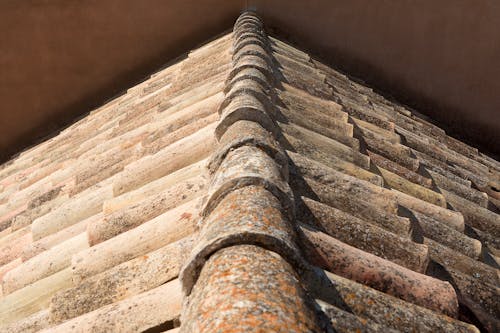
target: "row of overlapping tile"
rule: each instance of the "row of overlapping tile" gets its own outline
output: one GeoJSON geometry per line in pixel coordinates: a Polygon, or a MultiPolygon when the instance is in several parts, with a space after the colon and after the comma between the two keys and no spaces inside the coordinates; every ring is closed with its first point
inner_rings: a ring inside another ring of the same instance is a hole
{"type": "Polygon", "coordinates": [[[182,280],[187,296],[181,329],[187,332],[247,331],[251,330],[300,332],[324,330],[343,331],[477,331],[469,322],[494,333],[498,327],[498,280],[496,239],[500,229],[497,211],[498,163],[446,135],[443,131],[399,105],[389,102],[372,91],[278,40],[265,37],[260,19],[247,13],[237,21],[234,32],[233,70],[230,75],[221,120],[215,133],[220,142],[211,162],[212,181],[199,239],[182,272],[182,280]],[[318,310],[318,320],[311,320],[311,309],[318,310]]]}
{"type": "Polygon", "coordinates": [[[90,114],[51,139],[25,152],[2,167],[0,171],[0,277],[1,281],[0,312],[0,332],[33,332],[46,329],[52,332],[135,332],[154,328],[159,331],[177,327],[182,297],[177,277],[184,255],[190,249],[195,225],[208,180],[205,164],[215,142],[213,133],[231,60],[230,35],[226,35],[190,53],[188,57],[165,69],[90,114]]]}
{"type": "Polygon", "coordinates": [[[288,181],[290,177],[288,159],[278,139],[280,131],[273,115],[273,71],[271,61],[266,50],[266,40],[261,20],[251,13],[246,13],[238,18],[233,31],[233,65],[227,81],[225,98],[221,110],[221,118],[215,130],[218,144],[209,162],[211,177],[208,197],[203,209],[200,224],[200,235],[181,272],[180,278],[186,298],[181,318],[181,332],[320,332],[315,314],[300,280],[297,269],[306,266],[297,239],[295,228],[294,197],[288,181]]]}
{"type": "Polygon", "coordinates": [[[350,331],[370,320],[373,330],[430,331],[467,331],[472,328],[444,318],[441,314],[467,321],[491,332],[499,331],[499,256],[500,217],[499,213],[500,164],[459,141],[448,136],[444,131],[402,106],[386,99],[371,90],[286,44],[271,38],[270,45],[277,78],[276,115],[291,164],[292,176],[290,182],[298,203],[297,211],[302,245],[310,262],[330,272],[382,292],[374,302],[367,301],[374,292],[335,276],[327,275],[330,281],[338,290],[330,292],[336,303],[322,306],[331,316],[331,323],[336,331],[350,331]],[[344,282],[359,291],[343,295],[344,282]],[[408,302],[397,302],[387,294],[408,302]],[[424,312],[414,304],[434,312],[424,312]],[[407,317],[401,316],[401,311],[408,313],[407,317]]]}
{"type": "Polygon", "coordinates": [[[22,154],[0,170],[1,182],[0,259],[3,295],[0,299],[0,320],[8,324],[3,331],[36,331],[50,326],[52,331],[160,331],[179,325],[181,293],[177,276],[182,265],[182,283],[186,294],[181,329],[187,332],[207,332],[239,330],[284,331],[475,331],[464,320],[493,332],[498,324],[498,201],[499,163],[450,137],[429,122],[284,43],[263,34],[261,21],[249,13],[239,19],[234,32],[192,52],[188,58],[162,71],[64,131],[60,135],[22,154]],[[198,227],[195,223],[200,210],[203,216],[198,227]],[[216,127],[217,110],[221,110],[221,120],[216,127]],[[200,236],[191,235],[199,226],[200,236]]]}

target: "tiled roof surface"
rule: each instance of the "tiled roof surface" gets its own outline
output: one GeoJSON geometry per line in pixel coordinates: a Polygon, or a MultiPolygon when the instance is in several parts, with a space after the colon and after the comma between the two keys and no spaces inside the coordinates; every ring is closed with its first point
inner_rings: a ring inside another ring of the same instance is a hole
{"type": "Polygon", "coordinates": [[[187,58],[163,70],[45,142],[25,152],[0,169],[0,332],[454,332],[499,331],[500,195],[500,163],[453,138],[415,112],[384,97],[283,42],[266,35],[260,18],[247,12],[238,19],[232,32],[190,53],[187,58]]]}

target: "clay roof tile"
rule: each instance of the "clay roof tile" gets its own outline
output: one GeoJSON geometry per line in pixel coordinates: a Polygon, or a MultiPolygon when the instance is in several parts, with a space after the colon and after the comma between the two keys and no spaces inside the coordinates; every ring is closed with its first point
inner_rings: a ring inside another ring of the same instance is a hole
{"type": "Polygon", "coordinates": [[[500,260],[500,163],[450,136],[435,123],[414,110],[392,100],[282,40],[267,35],[265,24],[256,12],[246,11],[238,17],[232,31],[202,46],[97,109],[48,140],[24,152],[0,168],[0,332],[170,332],[195,333],[220,332],[499,332],[500,260]]]}

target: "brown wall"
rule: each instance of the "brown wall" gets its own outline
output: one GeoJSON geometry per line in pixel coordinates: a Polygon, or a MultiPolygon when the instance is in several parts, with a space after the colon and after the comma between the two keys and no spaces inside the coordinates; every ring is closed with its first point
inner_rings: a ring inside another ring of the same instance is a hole
{"type": "MultiPolygon", "coordinates": [[[[63,126],[133,84],[163,64],[229,28],[247,1],[199,0],[183,1],[147,0],[45,0],[32,1],[2,0],[0,4],[0,147],[4,158],[25,146],[63,126]]],[[[500,4],[496,1],[463,0],[419,1],[402,0],[308,1],[249,1],[249,5],[257,8],[270,28],[325,60],[416,106],[459,136],[498,154],[500,134],[500,61],[500,4]]]]}

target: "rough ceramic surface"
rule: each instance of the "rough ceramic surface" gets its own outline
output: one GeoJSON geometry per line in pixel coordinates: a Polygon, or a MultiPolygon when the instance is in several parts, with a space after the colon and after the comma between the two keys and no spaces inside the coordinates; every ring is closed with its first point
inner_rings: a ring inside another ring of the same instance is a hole
{"type": "Polygon", "coordinates": [[[399,298],[448,315],[453,317],[457,316],[458,306],[457,297],[453,288],[449,283],[412,271],[350,246],[324,234],[308,228],[301,228],[304,236],[303,241],[311,249],[306,252],[313,263],[330,271],[399,298]]]}
{"type": "Polygon", "coordinates": [[[269,332],[318,332],[319,328],[315,322],[315,315],[309,308],[304,305],[306,295],[293,268],[282,258],[277,254],[259,247],[250,245],[240,245],[223,249],[214,254],[204,266],[201,272],[199,280],[187,300],[189,304],[181,319],[185,324],[181,326],[181,332],[241,332],[258,330],[269,332]]]}
{"type": "Polygon", "coordinates": [[[253,12],[244,12],[236,21],[233,31],[193,50],[44,142],[20,154],[0,168],[0,332],[258,332],[500,332],[499,308],[500,286],[500,163],[454,138],[414,110],[396,102],[279,39],[267,35],[264,22],[253,12]]]}
{"type": "Polygon", "coordinates": [[[211,254],[224,247],[239,244],[258,244],[263,247],[270,249],[280,254],[296,264],[299,264],[301,260],[299,252],[295,243],[293,226],[287,218],[279,201],[272,193],[259,186],[247,186],[240,189],[236,189],[226,196],[203,222],[198,242],[181,276],[185,290],[188,294],[196,282],[199,272],[203,266],[204,262],[211,254]]]}

